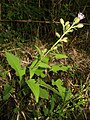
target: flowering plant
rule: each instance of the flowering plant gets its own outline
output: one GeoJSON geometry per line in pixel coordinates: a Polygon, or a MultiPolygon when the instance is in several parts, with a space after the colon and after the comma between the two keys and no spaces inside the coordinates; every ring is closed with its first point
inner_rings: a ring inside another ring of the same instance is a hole
{"type": "Polygon", "coordinates": [[[85,17],[83,13],[79,12],[78,15],[79,16],[74,19],[74,24],[76,24],[80,22],[80,20],[84,19],[85,17]]]}

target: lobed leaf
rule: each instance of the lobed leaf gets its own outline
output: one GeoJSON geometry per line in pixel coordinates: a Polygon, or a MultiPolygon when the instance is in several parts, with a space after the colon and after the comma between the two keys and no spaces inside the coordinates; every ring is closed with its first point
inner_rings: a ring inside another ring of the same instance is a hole
{"type": "Polygon", "coordinates": [[[39,84],[37,83],[36,82],[34,79],[31,79],[25,82],[27,83],[29,87],[32,91],[35,97],[36,101],[37,103],[39,99],[40,88],[39,90],[39,84]]]}
{"type": "Polygon", "coordinates": [[[57,59],[68,58],[65,54],[55,54],[55,58],[57,59]]]}
{"type": "Polygon", "coordinates": [[[40,63],[38,66],[42,68],[50,68],[50,67],[47,63],[41,62],[40,63]]]}
{"type": "Polygon", "coordinates": [[[55,72],[56,74],[60,69],[60,65],[56,64],[58,65],[53,65],[50,70],[51,71],[55,72]]]}
{"type": "Polygon", "coordinates": [[[58,95],[60,95],[58,91],[48,84],[47,85],[44,81],[40,80],[39,81],[40,86],[41,86],[48,89],[52,91],[58,95]]]}
{"type": "Polygon", "coordinates": [[[20,81],[21,80],[23,75],[25,75],[25,69],[26,71],[25,67],[24,70],[21,66],[20,61],[18,57],[10,53],[6,52],[5,51],[6,55],[6,58],[10,66],[16,71],[16,75],[20,77],[20,81]]]}
{"type": "Polygon", "coordinates": [[[59,92],[62,99],[64,100],[65,96],[65,94],[66,88],[62,86],[63,84],[62,80],[59,79],[55,81],[53,79],[52,84],[57,86],[59,92]]]}

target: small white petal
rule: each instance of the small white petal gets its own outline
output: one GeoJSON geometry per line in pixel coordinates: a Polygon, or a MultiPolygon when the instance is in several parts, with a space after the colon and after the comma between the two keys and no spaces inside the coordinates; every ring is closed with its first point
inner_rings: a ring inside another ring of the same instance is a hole
{"type": "Polygon", "coordinates": [[[79,12],[78,14],[78,18],[81,20],[85,18],[85,17],[83,13],[79,12]]]}

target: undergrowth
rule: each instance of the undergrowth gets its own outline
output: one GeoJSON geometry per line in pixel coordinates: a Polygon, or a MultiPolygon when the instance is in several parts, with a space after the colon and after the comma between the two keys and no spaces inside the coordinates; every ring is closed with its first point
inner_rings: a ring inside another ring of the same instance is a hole
{"type": "Polygon", "coordinates": [[[84,16],[84,15],[80,13],[79,12],[78,17],[74,18],[72,25],[71,25],[69,21],[65,22],[61,17],[60,22],[62,25],[63,31],[61,36],[57,31],[56,33],[56,37],[57,35],[58,39],[49,49],[47,48],[40,49],[38,46],[35,46],[37,52],[32,55],[32,53],[30,54],[31,56],[31,63],[27,64],[27,66],[25,66],[21,63],[21,59],[16,55],[15,55],[7,50],[3,51],[6,58],[2,58],[1,62],[0,71],[1,84],[0,91],[0,118],[1,120],[5,119],[10,120],[31,120],[35,119],[42,120],[72,120],[80,118],[79,116],[82,115],[82,120],[86,119],[87,120],[86,114],[84,111],[89,100],[88,96],[90,84],[90,80],[88,79],[84,82],[80,79],[79,83],[75,82],[74,84],[72,80],[71,79],[72,77],[74,81],[74,70],[78,68],[74,68],[71,66],[66,62],[69,56],[65,54],[64,48],[64,44],[68,42],[68,40],[67,35],[72,32],[78,28],[82,28],[84,24],[80,23],[79,23],[82,18],[83,20],[84,16]],[[61,52],[58,50],[61,49],[61,52]]]}

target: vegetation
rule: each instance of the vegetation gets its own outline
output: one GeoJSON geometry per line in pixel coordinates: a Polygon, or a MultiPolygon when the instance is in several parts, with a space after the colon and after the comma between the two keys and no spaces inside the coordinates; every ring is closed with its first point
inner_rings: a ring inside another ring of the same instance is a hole
{"type": "Polygon", "coordinates": [[[0,25],[1,29],[0,38],[0,109],[0,120],[6,119],[9,120],[89,120],[90,118],[90,85],[90,65],[89,46],[88,42],[89,38],[89,27],[87,27],[89,24],[89,16],[88,14],[90,11],[88,7],[89,0],[77,0],[73,2],[73,0],[56,0],[58,1],[52,0],[42,0],[44,1],[36,0],[31,1],[27,0],[24,1],[20,0],[16,1],[3,1],[1,4],[2,7],[1,12],[1,21],[0,25]],[[76,16],[76,12],[80,10],[84,12],[85,16],[80,12],[76,16]],[[82,23],[83,19],[88,24],[82,23]],[[83,38],[85,40],[83,43],[83,38]]]}

